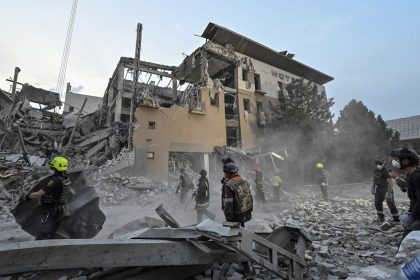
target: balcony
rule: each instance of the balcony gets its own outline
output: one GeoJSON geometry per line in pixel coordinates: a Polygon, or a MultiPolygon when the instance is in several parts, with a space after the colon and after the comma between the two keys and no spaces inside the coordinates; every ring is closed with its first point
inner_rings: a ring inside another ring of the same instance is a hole
{"type": "Polygon", "coordinates": [[[206,102],[201,101],[201,92],[196,92],[196,94],[190,97],[188,105],[189,107],[189,111],[190,113],[206,115],[206,102]]]}

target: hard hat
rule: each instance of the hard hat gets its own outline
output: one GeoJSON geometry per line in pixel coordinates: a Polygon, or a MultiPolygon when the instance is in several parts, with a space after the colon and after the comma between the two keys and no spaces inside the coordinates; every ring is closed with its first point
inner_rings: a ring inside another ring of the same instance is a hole
{"type": "Polygon", "coordinates": [[[58,171],[67,171],[68,169],[68,161],[66,158],[62,157],[55,157],[50,161],[48,166],[57,170],[58,171]]]}
{"type": "Polygon", "coordinates": [[[375,160],[375,164],[379,165],[383,165],[384,163],[384,161],[383,160],[378,158],[378,159],[375,160]]]}
{"type": "Polygon", "coordinates": [[[237,166],[233,163],[228,163],[224,166],[223,171],[223,172],[227,173],[232,174],[238,173],[239,170],[237,166]]]}
{"type": "Polygon", "coordinates": [[[202,169],[199,174],[202,176],[206,176],[207,175],[207,171],[204,169],[202,169]]]}
{"type": "Polygon", "coordinates": [[[401,160],[404,159],[408,159],[411,165],[414,165],[418,163],[419,161],[419,155],[414,151],[410,149],[406,148],[399,148],[392,150],[391,155],[391,156],[396,157],[397,157],[401,160]]]}
{"type": "Polygon", "coordinates": [[[234,161],[231,157],[227,156],[228,157],[223,157],[222,160],[223,164],[232,163],[234,163],[234,161]]]}
{"type": "Polygon", "coordinates": [[[317,163],[316,166],[316,168],[321,169],[325,168],[323,167],[325,166],[321,163],[317,163]]]}

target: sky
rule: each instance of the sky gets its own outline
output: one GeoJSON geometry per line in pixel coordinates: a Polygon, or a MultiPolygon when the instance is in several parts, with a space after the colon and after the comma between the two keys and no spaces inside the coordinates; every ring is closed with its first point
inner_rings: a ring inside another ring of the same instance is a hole
{"type": "MultiPolygon", "coordinates": [[[[353,99],[361,101],[371,110],[387,120],[420,114],[420,92],[418,84],[420,79],[420,1],[362,0],[347,1],[325,0],[287,1],[251,1],[245,0],[215,1],[171,1],[157,0],[151,1],[129,0],[79,0],[67,70],[66,81],[72,84],[73,90],[85,94],[102,96],[109,80],[121,56],[134,57],[137,22],[141,22],[143,26],[141,60],[170,65],[179,65],[183,58],[182,53],[189,54],[204,43],[204,39],[199,37],[209,22],[217,23],[278,51],[286,50],[297,55],[295,59],[333,77],[333,81],[326,84],[326,94],[336,100],[332,110],[336,117],[347,103],[353,99]]],[[[15,66],[20,67],[19,81],[52,90],[56,87],[72,4],[72,0],[0,0],[0,88],[8,91],[11,84],[5,80],[12,77],[15,66]]]]}

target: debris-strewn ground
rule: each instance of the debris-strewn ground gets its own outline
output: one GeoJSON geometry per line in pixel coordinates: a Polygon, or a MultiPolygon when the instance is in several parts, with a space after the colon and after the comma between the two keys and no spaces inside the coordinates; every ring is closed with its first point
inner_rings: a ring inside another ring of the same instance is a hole
{"type": "MultiPolygon", "coordinates": [[[[380,224],[375,222],[376,218],[372,200],[363,198],[354,198],[334,197],[329,201],[320,200],[318,196],[311,194],[291,198],[291,204],[285,209],[278,209],[279,213],[254,222],[254,228],[262,230],[268,226],[272,229],[282,225],[290,225],[304,228],[309,231],[313,239],[312,245],[306,252],[306,259],[310,268],[311,279],[344,279],[351,275],[359,273],[362,268],[374,265],[379,265],[390,268],[394,268],[404,260],[395,257],[402,234],[402,227],[391,222],[387,231],[381,230],[380,224]]],[[[407,205],[406,201],[398,204],[400,209],[407,205]]]]}
{"type": "MultiPolygon", "coordinates": [[[[376,217],[372,197],[368,191],[369,187],[365,184],[357,184],[350,187],[331,187],[331,198],[328,202],[320,199],[318,188],[299,188],[284,194],[282,200],[277,203],[270,201],[271,191],[266,189],[267,204],[261,208],[255,209],[252,221],[247,224],[247,228],[259,232],[267,232],[283,225],[290,225],[304,228],[310,233],[313,239],[312,245],[307,249],[305,257],[309,266],[308,279],[345,279],[354,275],[362,274],[374,266],[382,271],[395,268],[405,260],[395,256],[402,234],[402,228],[398,225],[391,224],[391,229],[381,230],[380,225],[375,222],[376,217]]],[[[116,172],[108,174],[102,168],[101,173],[97,170],[90,173],[91,180],[101,199],[101,204],[108,216],[106,233],[99,234],[99,238],[106,238],[110,232],[121,226],[122,221],[127,222],[146,215],[153,215],[154,209],[157,205],[163,202],[181,224],[186,225],[195,223],[195,212],[191,203],[189,207],[178,203],[178,198],[174,193],[174,186],[153,182],[143,177],[125,177],[116,172]]],[[[4,194],[0,195],[1,242],[14,242],[31,239],[28,235],[17,228],[9,211],[16,201],[16,196],[4,194]]],[[[220,199],[215,192],[211,200],[212,204],[211,211],[217,214],[216,221],[223,222],[223,215],[220,209],[220,199]]],[[[404,209],[409,205],[405,195],[396,190],[396,201],[399,209],[404,209]]],[[[254,279],[272,279],[269,272],[256,266],[254,279]]],[[[238,274],[234,273],[230,279],[238,279],[238,274]]],[[[364,279],[381,279],[377,277],[367,277],[364,279]]],[[[218,190],[220,185],[215,185],[211,187],[218,190]]]]}

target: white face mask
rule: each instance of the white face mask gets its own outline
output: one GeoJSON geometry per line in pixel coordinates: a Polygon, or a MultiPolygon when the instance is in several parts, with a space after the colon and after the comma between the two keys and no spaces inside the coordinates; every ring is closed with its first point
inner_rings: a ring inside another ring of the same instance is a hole
{"type": "Polygon", "coordinates": [[[401,166],[400,163],[394,159],[392,161],[392,166],[395,168],[399,168],[400,170],[401,166]]]}
{"type": "Polygon", "coordinates": [[[377,165],[377,169],[381,170],[383,167],[382,165],[377,165]]]}

